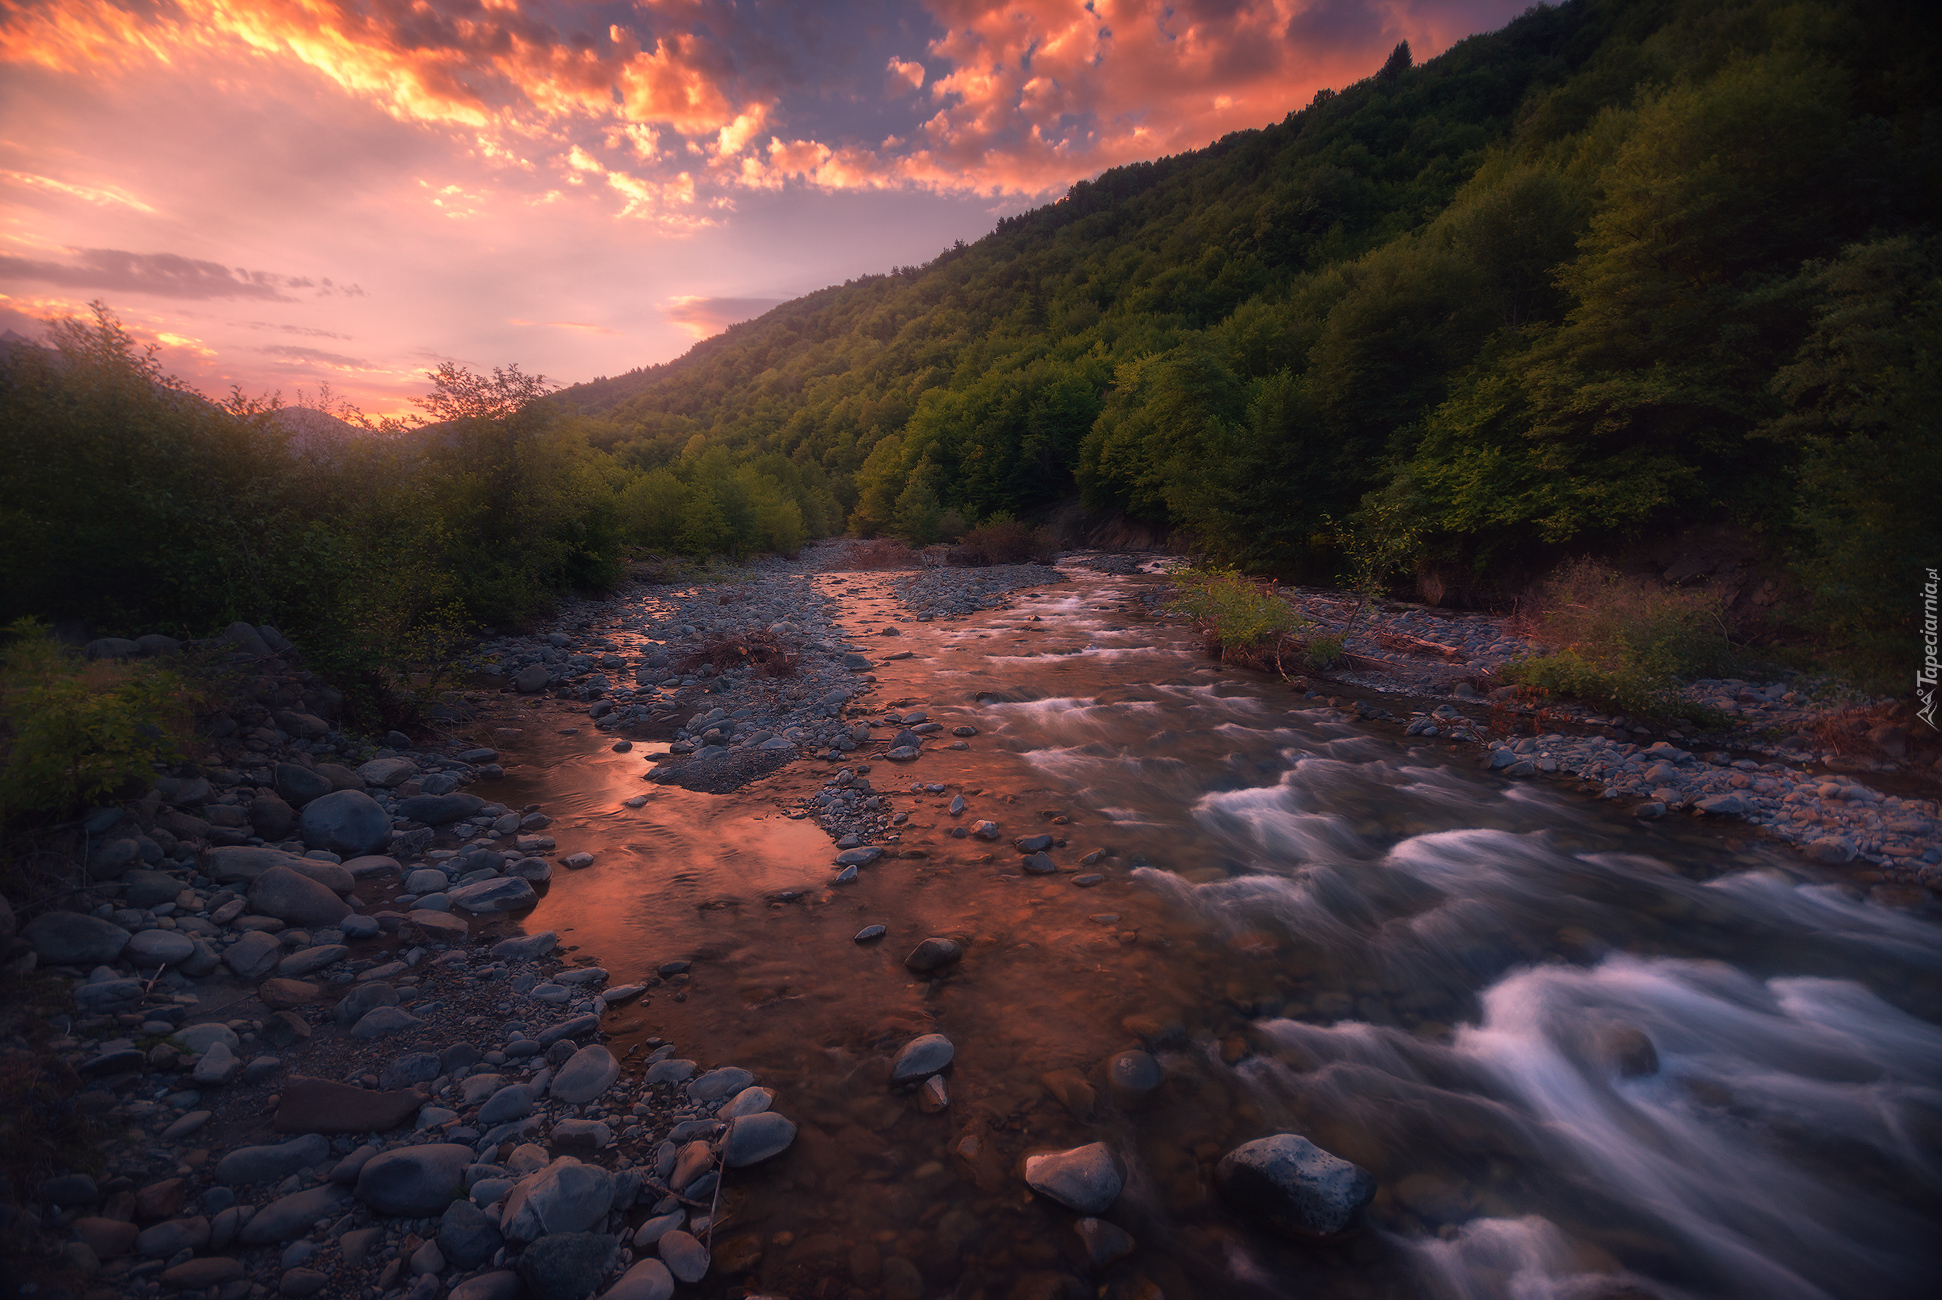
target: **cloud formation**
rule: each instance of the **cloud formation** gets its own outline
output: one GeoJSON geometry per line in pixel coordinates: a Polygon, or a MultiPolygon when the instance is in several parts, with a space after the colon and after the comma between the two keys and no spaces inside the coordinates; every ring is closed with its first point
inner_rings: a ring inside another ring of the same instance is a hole
{"type": "Polygon", "coordinates": [[[355,377],[358,398],[395,411],[420,388],[420,354],[587,374],[656,362],[780,300],[743,294],[801,292],[928,256],[1109,166],[1201,147],[1227,132],[1261,125],[1376,70],[1398,39],[1427,59],[1461,36],[1506,22],[1527,0],[841,0],[759,5],[728,0],[0,0],[0,324],[16,329],[103,295],[141,337],[179,350],[189,378],[208,387],[271,388],[302,367],[355,377]],[[329,269],[335,280],[248,269],[275,265],[329,269]],[[264,329],[284,332],[292,348],[266,352],[264,329]],[[355,338],[358,356],[323,350],[355,338]],[[221,320],[202,304],[239,305],[221,320]]]}
{"type": "Polygon", "coordinates": [[[79,249],[72,263],[56,263],[0,254],[0,279],[36,281],[71,288],[179,299],[253,298],[281,301],[295,301],[287,289],[334,290],[330,282],[222,266],[216,263],[168,253],[141,254],[115,249],[79,249]]]}
{"type": "Polygon", "coordinates": [[[619,201],[618,215],[704,225],[709,199],[795,180],[827,189],[923,188],[936,191],[1041,196],[1117,163],[1198,147],[1226,132],[1275,120],[1325,87],[1371,73],[1397,39],[1411,39],[1421,57],[1514,12],[1509,0],[941,0],[899,6],[858,0],[794,16],[809,45],[838,43],[860,23],[891,30],[884,18],[898,16],[907,43],[865,63],[853,41],[847,66],[790,52],[763,16],[743,6],[685,0],[587,5],[526,0],[69,0],[61,5],[0,10],[0,60],[71,73],[217,53],[305,68],[402,121],[455,133],[483,156],[580,184],[596,174],[619,201]]]}

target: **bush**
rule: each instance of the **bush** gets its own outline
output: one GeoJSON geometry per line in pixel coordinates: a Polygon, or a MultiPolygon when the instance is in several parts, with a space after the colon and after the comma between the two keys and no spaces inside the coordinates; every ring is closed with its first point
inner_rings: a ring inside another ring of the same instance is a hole
{"type": "Polygon", "coordinates": [[[1567,565],[1542,586],[1535,620],[1540,634],[1561,645],[1554,653],[1514,663],[1505,669],[1506,680],[1578,699],[1610,711],[1711,721],[1710,713],[1678,697],[1675,689],[1686,679],[1730,672],[1734,656],[1724,598],[1711,590],[1670,588],[1625,576],[1586,558],[1567,565]]]}
{"type": "Polygon", "coordinates": [[[984,567],[995,564],[1038,563],[1050,565],[1056,558],[1056,540],[1048,529],[1032,527],[1020,521],[1009,519],[997,519],[965,532],[958,544],[947,555],[948,564],[967,567],[984,567]]]}
{"type": "Polygon", "coordinates": [[[1564,566],[1542,586],[1537,619],[1547,639],[1578,650],[1590,662],[1610,670],[1635,672],[1661,682],[1729,673],[1735,660],[1724,596],[1708,588],[1670,588],[1647,580],[1628,578],[1593,560],[1581,559],[1564,566]]]}
{"type": "Polygon", "coordinates": [[[1327,671],[1351,659],[1340,638],[1332,635],[1323,635],[1311,638],[1308,642],[1305,657],[1306,665],[1317,671],[1327,671]]]}
{"type": "Polygon", "coordinates": [[[1173,575],[1175,590],[1173,608],[1194,620],[1210,650],[1224,661],[1280,671],[1283,652],[1292,648],[1301,648],[1292,635],[1307,623],[1283,598],[1232,569],[1208,565],[1182,569],[1173,575]]]}
{"type": "Polygon", "coordinates": [[[859,570],[890,570],[915,569],[924,566],[921,558],[900,541],[887,538],[879,538],[850,545],[840,560],[829,566],[836,571],[859,570]]]}
{"type": "MultiPolygon", "coordinates": [[[[675,664],[682,672],[689,672],[708,664],[718,673],[747,665],[760,677],[794,676],[799,665],[796,654],[765,629],[756,629],[714,638],[701,645],[675,664]]],[[[727,604],[732,597],[723,596],[720,603],[727,604]]]]}
{"type": "Polygon", "coordinates": [[[0,661],[0,707],[5,713],[5,765],[0,777],[0,818],[10,823],[26,816],[64,816],[126,794],[131,786],[154,779],[158,765],[178,758],[192,721],[192,695],[183,677],[168,669],[151,663],[84,662],[48,637],[46,626],[22,618],[6,629],[11,643],[0,661]]]}

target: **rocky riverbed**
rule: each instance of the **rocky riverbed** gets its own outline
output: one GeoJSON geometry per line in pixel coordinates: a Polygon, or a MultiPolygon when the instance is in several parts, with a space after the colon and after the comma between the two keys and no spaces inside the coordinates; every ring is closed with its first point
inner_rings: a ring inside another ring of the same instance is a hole
{"type": "MultiPolygon", "coordinates": [[[[911,624],[1017,609],[1022,639],[1057,633],[1057,621],[1023,611],[1063,574],[1041,566],[851,574],[842,542],[747,566],[724,581],[569,605],[547,632],[481,644],[471,662],[475,717],[435,743],[347,736],[326,721],[335,699],[272,629],[233,628],[218,648],[247,688],[202,725],[201,754],[134,803],[98,810],[59,841],[99,883],[4,923],[9,977],[46,1000],[34,1013],[18,998],[5,1052],[24,1069],[53,1068],[69,1081],[57,1109],[90,1118],[95,1152],[40,1178],[0,1225],[47,1295],[354,1295],[363,1300],[661,1298],[693,1283],[718,1292],[789,1242],[741,1230],[739,1175],[791,1149],[791,1079],[739,1067],[732,1048],[664,1042],[642,1026],[743,973],[679,952],[596,954],[518,924],[564,873],[599,869],[600,854],[557,834],[548,806],[495,799],[509,772],[499,751],[542,723],[640,757],[649,784],[724,794],[803,763],[779,807],[828,834],[831,875],[817,887],[774,894],[768,906],[830,901],[881,861],[929,862],[944,840],[1010,844],[1019,880],[1041,873],[1083,889],[1121,879],[1105,848],[1066,862],[1062,813],[1045,833],[1018,834],[980,788],[915,776],[924,756],[980,744],[975,711],[879,697],[879,673],[908,659],[911,624]],[[629,1017],[632,1046],[617,1056],[603,1042],[629,1017]]],[[[1474,761],[1502,778],[1568,780],[1650,819],[1729,820],[1846,870],[1890,907],[1924,910],[1942,859],[1933,797],[1883,789],[1796,750],[1759,758],[1640,734],[1629,722],[1476,697],[1473,678],[1529,648],[1486,619],[1441,620],[1404,607],[1366,614],[1369,653],[1396,656],[1391,671],[1309,683],[1290,708],[1333,704],[1362,725],[1441,745],[1474,746],[1474,761]],[[1457,648],[1461,663],[1393,650],[1408,638],[1457,648]]],[[[1261,1204],[1266,1225],[1332,1234],[1376,1194],[1368,1173],[1326,1151],[1243,1145],[1217,1152],[1222,1193],[1261,1204]]],[[[1039,1152],[1010,1184],[973,1137],[947,1160],[983,1185],[1027,1187],[1069,1210],[1090,1269],[1104,1269],[1136,1246],[1109,1218],[1125,1169],[1110,1142],[1039,1152]]],[[[882,1083],[927,1114],[950,1108],[951,1038],[899,1021],[882,1083]]],[[[1132,1098],[1160,1084],[1156,1056],[1173,1031],[1141,1024],[1140,1043],[1114,1053],[1096,1085],[1132,1098]]],[[[919,987],[940,988],[972,940],[949,934],[887,936],[919,987]]],[[[882,1251],[864,1271],[885,1296],[925,1291],[905,1253],[882,1251]]],[[[1806,724],[1815,706],[1745,683],[1758,723],[1806,724]]],[[[1164,587],[1135,587],[1115,633],[1133,633],[1164,587]]],[[[1077,1073],[1045,1085],[1076,1117],[1092,1115],[1077,1073]]],[[[1136,574],[1163,557],[1078,557],[1104,573],[1136,574]]],[[[1091,919],[1116,949],[1140,942],[1110,908],[1091,919]]],[[[99,645],[102,654],[176,653],[182,646],[99,645]]],[[[858,946],[886,941],[876,922],[855,933],[858,946]]]]}

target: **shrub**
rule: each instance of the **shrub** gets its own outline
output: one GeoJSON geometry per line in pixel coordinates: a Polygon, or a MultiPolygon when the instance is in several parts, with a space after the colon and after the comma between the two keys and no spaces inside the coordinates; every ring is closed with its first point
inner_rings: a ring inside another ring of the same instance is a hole
{"type": "Polygon", "coordinates": [[[1173,608],[1194,620],[1210,650],[1227,662],[1280,671],[1284,651],[1303,646],[1292,635],[1307,624],[1285,599],[1233,570],[1207,564],[1180,570],[1173,575],[1175,590],[1173,608]]]}
{"type": "Polygon", "coordinates": [[[1544,638],[1576,651],[1588,662],[1605,670],[1667,685],[1692,677],[1724,674],[1732,669],[1734,655],[1725,600],[1720,593],[1704,588],[1670,588],[1645,580],[1628,578],[1593,560],[1581,559],[1566,565],[1542,585],[1534,613],[1537,626],[1544,638]]]}
{"type": "Polygon", "coordinates": [[[1032,527],[1018,520],[1003,518],[989,521],[964,533],[958,545],[952,548],[947,557],[949,564],[968,567],[984,567],[995,564],[1038,563],[1051,564],[1056,557],[1056,540],[1048,529],[1032,527]]]}
{"type": "Polygon", "coordinates": [[[1730,672],[1734,656],[1724,598],[1711,590],[1670,588],[1624,576],[1591,560],[1581,559],[1565,566],[1543,585],[1533,620],[1540,635],[1560,644],[1556,651],[1507,666],[1505,680],[1574,697],[1610,711],[1680,717],[1711,724],[1712,714],[1679,698],[1675,689],[1686,679],[1730,672]]]}
{"type": "Polygon", "coordinates": [[[176,759],[192,720],[192,694],[181,675],[153,663],[84,662],[48,637],[46,626],[21,618],[6,629],[11,642],[0,662],[0,703],[5,719],[5,767],[0,776],[0,813],[9,823],[24,816],[61,816],[123,794],[129,785],[154,779],[158,764],[176,759]]]}
{"type": "Polygon", "coordinates": [[[888,570],[915,569],[923,566],[920,557],[902,542],[888,538],[878,538],[865,542],[852,544],[840,559],[830,566],[832,570],[888,570]]]}
{"type": "Polygon", "coordinates": [[[1340,638],[1333,635],[1320,635],[1308,640],[1305,658],[1306,665],[1317,671],[1327,671],[1351,659],[1340,638]]]}
{"type": "MultiPolygon", "coordinates": [[[[794,676],[798,663],[796,654],[767,630],[758,629],[715,638],[703,643],[678,662],[676,666],[686,673],[707,664],[720,672],[747,665],[759,676],[772,677],[794,676]]],[[[728,604],[731,597],[723,596],[720,603],[728,604]]]]}

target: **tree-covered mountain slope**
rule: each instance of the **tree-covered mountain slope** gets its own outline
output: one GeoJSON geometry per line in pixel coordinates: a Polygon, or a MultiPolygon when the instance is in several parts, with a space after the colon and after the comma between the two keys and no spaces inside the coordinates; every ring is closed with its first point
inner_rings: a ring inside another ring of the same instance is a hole
{"type": "Polygon", "coordinates": [[[811,528],[849,526],[925,539],[961,520],[1034,512],[1071,495],[1190,531],[1209,552],[1258,567],[1331,576],[1345,543],[1486,576],[1694,519],[1725,519],[1775,535],[1838,602],[1887,600],[1917,553],[1937,554],[1932,416],[1939,137],[1935,28],[1908,5],[1809,0],[1570,0],[1411,67],[1405,48],[1376,74],[1260,130],[1235,134],[1195,153],[1113,170],[933,261],[809,294],[702,343],[677,361],[566,390],[606,444],[641,468],[665,470],[662,506],[675,510],[680,484],[756,463],[798,495],[811,528]]]}

